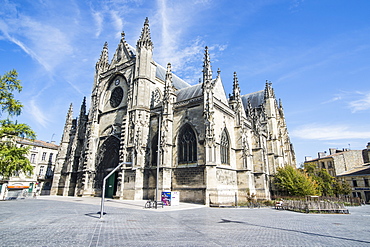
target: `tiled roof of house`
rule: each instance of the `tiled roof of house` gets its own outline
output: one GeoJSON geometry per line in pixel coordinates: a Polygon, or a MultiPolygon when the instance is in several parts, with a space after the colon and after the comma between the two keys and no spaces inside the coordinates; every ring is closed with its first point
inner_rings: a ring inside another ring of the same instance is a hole
{"type": "Polygon", "coordinates": [[[53,143],[51,143],[39,140],[22,139],[18,139],[16,142],[20,144],[34,146],[44,147],[46,148],[58,150],[59,146],[53,143]]]}

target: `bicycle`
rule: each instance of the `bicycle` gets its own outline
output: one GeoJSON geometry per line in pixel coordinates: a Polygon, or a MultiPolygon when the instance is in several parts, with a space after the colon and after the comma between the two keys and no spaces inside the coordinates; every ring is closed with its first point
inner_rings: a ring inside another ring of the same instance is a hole
{"type": "Polygon", "coordinates": [[[145,208],[157,208],[157,202],[152,200],[148,200],[145,204],[145,208]]]}

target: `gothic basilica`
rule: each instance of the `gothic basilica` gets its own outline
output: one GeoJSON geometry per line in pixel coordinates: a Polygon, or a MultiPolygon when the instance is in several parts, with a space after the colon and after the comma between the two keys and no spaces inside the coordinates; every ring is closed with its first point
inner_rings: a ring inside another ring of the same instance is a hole
{"type": "Polygon", "coordinates": [[[67,196],[101,196],[104,177],[121,163],[120,168],[108,178],[105,192],[107,197],[132,200],[153,199],[158,184],[158,191],[178,191],[180,196],[180,201],[208,204],[226,204],[234,202],[236,196],[240,202],[251,196],[257,199],[269,199],[274,190],[271,182],[277,168],[287,165],[295,165],[295,155],[288,133],[281,101],[277,101],[271,83],[267,83],[262,91],[241,95],[237,74],[234,73],[232,93],[227,97],[220,74],[213,76],[208,49],[204,48],[203,77],[200,83],[192,86],[172,73],[170,63],[164,68],[152,59],[153,45],[151,39],[148,19],[146,19],[139,39],[135,48],[127,44],[123,33],[112,60],[108,60],[108,47],[106,42],[96,65],[90,110],[86,111],[86,103],[84,98],[77,120],[73,118],[72,104],[68,112],[56,163],[51,194],[67,196]]]}

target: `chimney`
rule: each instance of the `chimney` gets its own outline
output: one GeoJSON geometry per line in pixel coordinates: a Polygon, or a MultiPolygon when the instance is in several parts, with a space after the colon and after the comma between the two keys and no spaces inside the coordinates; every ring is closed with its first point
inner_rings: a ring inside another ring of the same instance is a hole
{"type": "Polygon", "coordinates": [[[326,151],[322,152],[319,152],[318,154],[318,158],[321,158],[326,157],[326,151]]]}
{"type": "Polygon", "coordinates": [[[312,156],[305,156],[305,162],[312,160],[312,156]]]}

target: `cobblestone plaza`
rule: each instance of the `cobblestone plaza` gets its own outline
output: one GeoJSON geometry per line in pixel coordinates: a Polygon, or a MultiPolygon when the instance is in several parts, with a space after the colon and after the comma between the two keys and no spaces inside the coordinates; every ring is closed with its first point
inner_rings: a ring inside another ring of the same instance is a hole
{"type": "Polygon", "coordinates": [[[97,213],[100,209],[100,198],[50,197],[9,201],[0,201],[1,222],[0,227],[0,246],[7,246],[370,246],[370,206],[349,207],[350,214],[305,214],[266,208],[253,209],[245,208],[211,208],[201,205],[181,203],[177,206],[154,209],[144,209],[144,201],[131,201],[109,200],[105,201],[105,214],[102,220],[97,213]]]}

